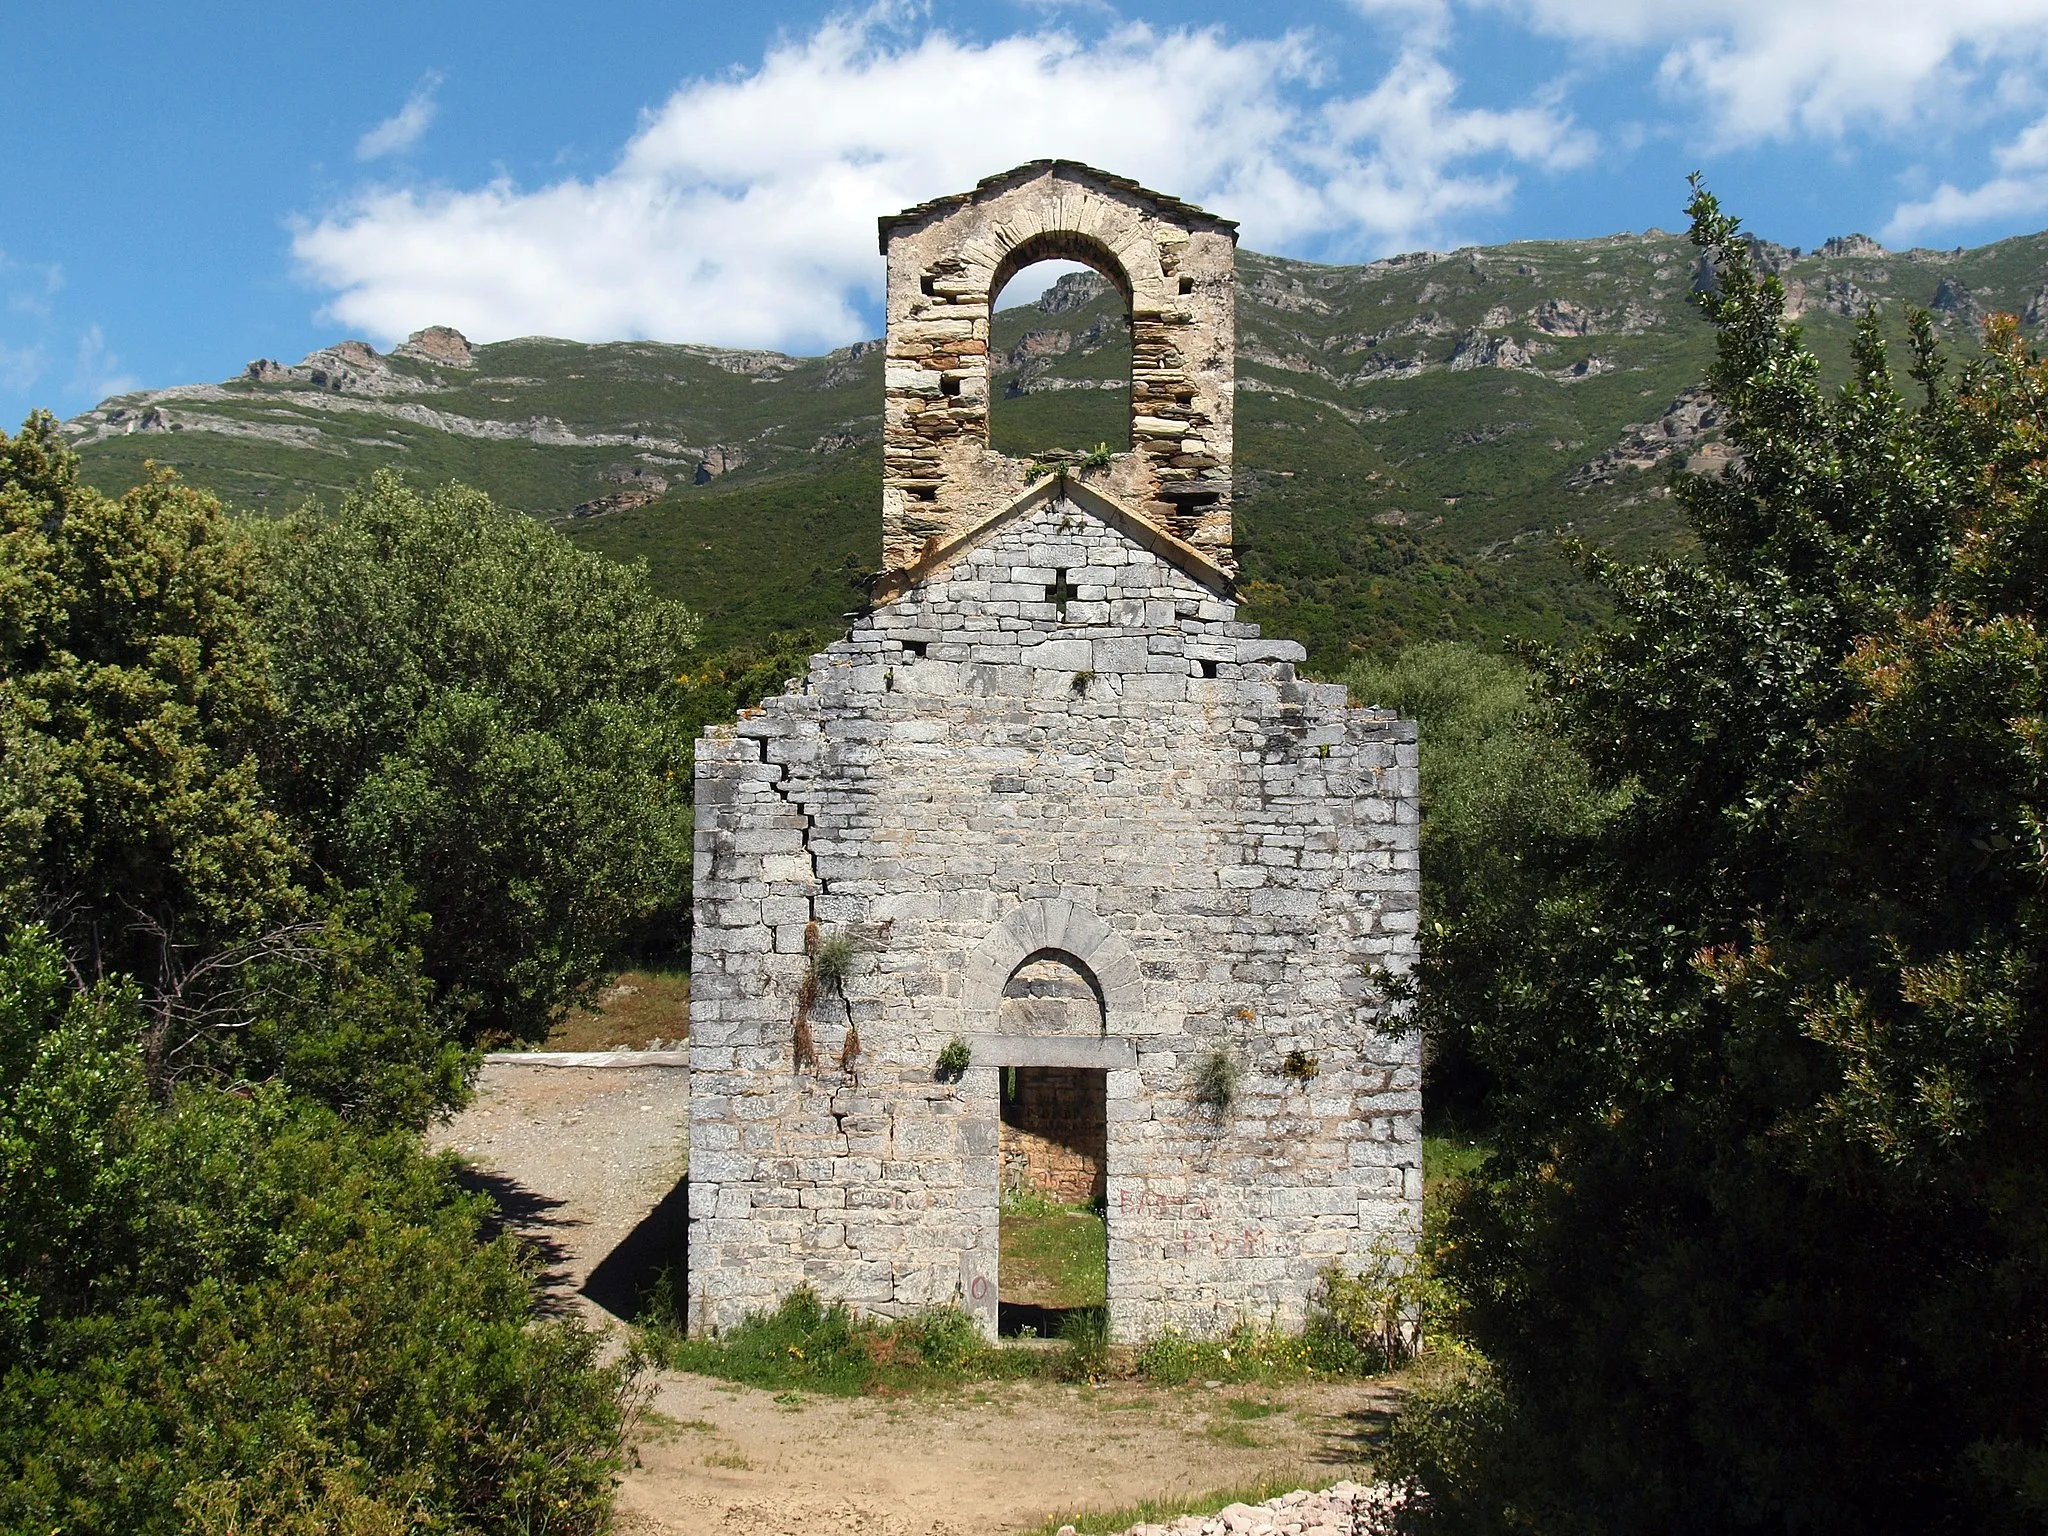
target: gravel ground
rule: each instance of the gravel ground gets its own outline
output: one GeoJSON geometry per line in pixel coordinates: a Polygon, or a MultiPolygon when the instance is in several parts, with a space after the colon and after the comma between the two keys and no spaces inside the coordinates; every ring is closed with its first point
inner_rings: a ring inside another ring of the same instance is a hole
{"type": "MultiPolygon", "coordinates": [[[[684,1242],[689,1076],[686,1052],[677,1052],[668,1066],[576,1067],[488,1061],[472,1105],[433,1134],[433,1144],[460,1152],[475,1170],[472,1181],[496,1197],[510,1226],[542,1256],[557,1303],[599,1317],[628,1315],[637,1289],[662,1264],[680,1261],[684,1242]]],[[[635,1052],[629,1060],[645,1063],[648,1054],[635,1052]]]]}

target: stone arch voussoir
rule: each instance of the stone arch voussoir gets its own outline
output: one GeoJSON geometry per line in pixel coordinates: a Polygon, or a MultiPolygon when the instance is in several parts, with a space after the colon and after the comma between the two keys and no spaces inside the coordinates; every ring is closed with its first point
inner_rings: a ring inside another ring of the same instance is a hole
{"type": "Polygon", "coordinates": [[[970,1029],[998,1017],[1004,988],[1020,964],[1044,952],[1078,961],[1099,987],[1107,1034],[1131,1033],[1144,1011],[1142,972],[1124,939],[1101,916],[1064,898],[1042,898],[1025,902],[986,937],[969,958],[962,995],[963,1015],[970,1029]]]}

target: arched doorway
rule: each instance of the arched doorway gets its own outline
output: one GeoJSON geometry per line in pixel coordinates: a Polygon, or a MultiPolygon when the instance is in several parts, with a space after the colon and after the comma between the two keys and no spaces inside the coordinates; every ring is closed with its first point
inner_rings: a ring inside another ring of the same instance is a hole
{"type": "MultiPolygon", "coordinates": [[[[1003,1334],[1052,1337],[1101,1317],[1107,1294],[1107,1073],[1098,1067],[1012,1066],[1002,1069],[1000,1118],[1001,1210],[998,1327],[1003,1334]]],[[[1018,964],[1003,988],[997,1029],[1004,1037],[1102,1038],[1106,1021],[1100,984],[1084,964],[1064,952],[1040,949],[1018,964]]]]}

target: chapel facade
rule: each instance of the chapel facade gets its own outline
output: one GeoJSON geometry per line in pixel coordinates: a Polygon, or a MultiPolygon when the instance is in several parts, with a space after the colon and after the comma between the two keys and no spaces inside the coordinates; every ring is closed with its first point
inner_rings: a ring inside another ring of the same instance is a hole
{"type": "Polygon", "coordinates": [[[1420,1050],[1388,983],[1415,963],[1419,897],[1416,727],[1295,674],[1304,652],[1236,618],[1230,500],[1235,226],[1200,209],[1082,165],[1045,160],[880,221],[888,272],[882,571],[870,610],[787,691],[697,744],[688,1308],[692,1328],[723,1327],[803,1286],[882,1315],[957,1302],[994,1330],[1004,1289],[998,1237],[1005,1189],[1095,1202],[1107,1218],[1110,1335],[1136,1341],[1166,1325],[1207,1334],[1242,1320],[1297,1322],[1324,1266],[1363,1264],[1378,1245],[1411,1243],[1420,1223],[1420,1050]],[[1128,301],[1133,349],[1131,448],[1104,465],[1041,473],[988,447],[990,311],[1010,275],[1048,257],[1082,261],[1128,301]]]}

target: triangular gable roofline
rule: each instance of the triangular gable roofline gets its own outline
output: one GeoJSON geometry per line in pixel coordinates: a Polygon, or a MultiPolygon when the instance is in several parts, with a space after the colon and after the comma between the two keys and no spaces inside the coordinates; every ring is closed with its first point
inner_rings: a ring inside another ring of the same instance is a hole
{"type": "Polygon", "coordinates": [[[877,605],[896,600],[1020,517],[1055,499],[1065,498],[1168,563],[1222,599],[1234,598],[1236,590],[1232,575],[1193,546],[1164,531],[1130,509],[1061,471],[1036,485],[1001,510],[955,538],[927,550],[907,568],[883,572],[872,589],[877,605]]]}
{"type": "Polygon", "coordinates": [[[951,212],[1040,175],[1058,173],[1142,200],[1177,223],[1210,229],[1236,236],[1238,222],[1216,216],[1197,206],[1081,162],[1063,159],[1040,159],[981,180],[973,190],[926,201],[877,220],[881,254],[887,255],[889,240],[899,227],[924,222],[936,216],[951,212]]]}

